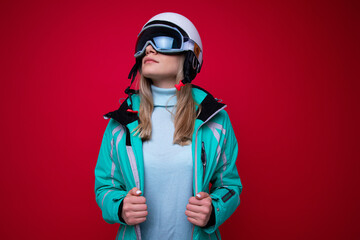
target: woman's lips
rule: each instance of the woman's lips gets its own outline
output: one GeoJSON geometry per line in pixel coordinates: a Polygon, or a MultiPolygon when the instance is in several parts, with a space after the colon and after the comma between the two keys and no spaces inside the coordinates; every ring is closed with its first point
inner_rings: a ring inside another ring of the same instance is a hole
{"type": "Polygon", "coordinates": [[[147,64],[145,63],[158,63],[156,61],[152,60],[147,60],[143,63],[147,64]]]}
{"type": "Polygon", "coordinates": [[[149,63],[159,63],[155,60],[150,58],[145,58],[144,60],[144,64],[149,63]]]}

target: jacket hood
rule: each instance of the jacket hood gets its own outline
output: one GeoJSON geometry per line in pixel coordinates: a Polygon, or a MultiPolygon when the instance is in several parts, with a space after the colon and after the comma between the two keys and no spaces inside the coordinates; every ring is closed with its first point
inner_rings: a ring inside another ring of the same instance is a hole
{"type": "MultiPolygon", "coordinates": [[[[194,100],[197,104],[201,105],[201,111],[197,119],[198,119],[204,122],[218,112],[219,109],[224,108],[225,104],[218,102],[210,93],[203,89],[197,86],[192,84],[192,92],[194,100]]],[[[119,109],[108,113],[104,115],[104,119],[112,118],[124,126],[125,126],[139,119],[138,113],[131,112],[127,110],[139,111],[140,103],[140,98],[138,94],[131,95],[132,101],[132,110],[130,107],[130,99],[128,98],[120,105],[119,109]]]]}

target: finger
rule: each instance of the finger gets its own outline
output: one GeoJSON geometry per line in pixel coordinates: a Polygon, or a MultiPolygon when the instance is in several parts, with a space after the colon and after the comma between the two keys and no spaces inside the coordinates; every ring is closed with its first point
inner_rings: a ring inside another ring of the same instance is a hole
{"type": "Polygon", "coordinates": [[[191,217],[187,217],[187,220],[191,223],[198,226],[199,225],[199,221],[198,220],[191,217]]]}
{"type": "Polygon", "coordinates": [[[187,210],[186,209],[185,214],[186,216],[191,218],[196,219],[198,220],[199,218],[199,214],[198,213],[187,210]]]}
{"type": "Polygon", "coordinates": [[[128,211],[130,212],[125,212],[124,214],[126,218],[130,219],[135,218],[142,218],[147,216],[148,214],[148,212],[146,211],[128,211]]]}
{"type": "Polygon", "coordinates": [[[205,207],[196,205],[188,204],[186,207],[187,210],[190,211],[191,211],[195,213],[206,213],[205,207]]]}
{"type": "Polygon", "coordinates": [[[126,223],[129,225],[134,225],[139,224],[145,221],[146,219],[146,217],[142,217],[144,218],[135,218],[131,219],[126,223]]]}
{"type": "Polygon", "coordinates": [[[188,202],[189,202],[189,204],[197,205],[201,205],[201,201],[194,197],[191,197],[188,202]]]}
{"type": "Polygon", "coordinates": [[[205,192],[200,192],[196,194],[196,198],[199,200],[209,197],[209,194],[205,192]]]}
{"type": "Polygon", "coordinates": [[[146,219],[146,217],[142,217],[144,218],[137,218],[132,221],[134,221],[134,225],[137,224],[139,224],[145,221],[146,219]]]}
{"type": "Polygon", "coordinates": [[[131,189],[128,193],[128,195],[137,196],[139,196],[142,192],[137,188],[135,187],[131,189]]]}
{"type": "Polygon", "coordinates": [[[146,198],[142,196],[128,196],[128,198],[127,202],[131,204],[145,204],[146,202],[146,198]]]}
{"type": "Polygon", "coordinates": [[[189,204],[201,206],[202,204],[201,200],[196,199],[195,197],[191,197],[189,200],[189,204]]]}
{"type": "Polygon", "coordinates": [[[209,197],[199,200],[197,198],[193,197],[192,196],[189,200],[189,204],[198,205],[198,206],[207,205],[211,204],[212,201],[213,200],[209,197]]]}
{"type": "Polygon", "coordinates": [[[127,210],[134,211],[147,211],[147,205],[145,204],[130,204],[127,208],[127,210]]]}

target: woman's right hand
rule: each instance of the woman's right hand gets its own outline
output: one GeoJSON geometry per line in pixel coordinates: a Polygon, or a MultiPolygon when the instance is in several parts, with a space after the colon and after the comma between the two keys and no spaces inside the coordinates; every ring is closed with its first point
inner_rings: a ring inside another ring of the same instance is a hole
{"type": "Polygon", "coordinates": [[[144,196],[140,196],[141,192],[138,188],[135,187],[129,191],[127,195],[123,200],[122,217],[127,224],[130,225],[135,225],[144,222],[148,213],[147,210],[146,200],[144,196]]]}

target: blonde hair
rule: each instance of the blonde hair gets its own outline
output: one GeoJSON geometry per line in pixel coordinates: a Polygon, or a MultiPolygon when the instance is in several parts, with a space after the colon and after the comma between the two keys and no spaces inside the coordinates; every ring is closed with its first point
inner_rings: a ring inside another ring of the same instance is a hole
{"type": "MultiPolygon", "coordinates": [[[[176,91],[177,102],[176,107],[176,111],[174,117],[174,125],[175,129],[173,139],[173,143],[181,145],[182,146],[191,144],[192,135],[194,130],[195,120],[197,116],[196,111],[196,104],[193,98],[192,93],[192,87],[190,83],[189,83],[182,87],[180,91],[176,91]]],[[[139,119],[139,124],[135,130],[135,135],[139,134],[142,140],[146,141],[151,139],[152,126],[151,123],[151,116],[154,108],[153,99],[151,88],[152,80],[143,76],[140,68],[139,90],[140,100],[139,119]]],[[[185,58],[185,55],[183,55],[182,59],[176,78],[176,83],[179,83],[183,78],[183,66],[185,58]]]]}

